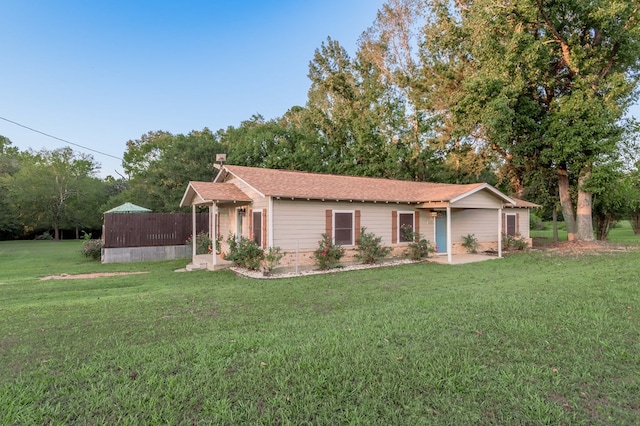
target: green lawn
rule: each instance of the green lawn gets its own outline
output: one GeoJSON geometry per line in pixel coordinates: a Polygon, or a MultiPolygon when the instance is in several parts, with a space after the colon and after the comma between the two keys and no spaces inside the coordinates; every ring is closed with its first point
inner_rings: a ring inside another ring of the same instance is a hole
{"type": "Polygon", "coordinates": [[[80,242],[29,242],[0,242],[0,424],[408,424],[640,424],[640,251],[583,257],[555,257],[541,253],[518,253],[499,260],[455,266],[428,263],[278,280],[254,280],[238,277],[229,272],[172,272],[186,261],[104,265],[80,257],[80,242]],[[37,278],[50,274],[147,270],[148,274],[81,280],[41,281],[37,278]]]}

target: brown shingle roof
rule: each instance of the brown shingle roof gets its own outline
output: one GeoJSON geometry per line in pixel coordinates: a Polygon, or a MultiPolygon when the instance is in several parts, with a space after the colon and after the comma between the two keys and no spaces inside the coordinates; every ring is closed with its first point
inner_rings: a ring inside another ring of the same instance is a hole
{"type": "Polygon", "coordinates": [[[191,181],[188,186],[181,202],[181,206],[185,206],[193,204],[199,204],[213,201],[217,203],[224,202],[249,202],[252,200],[235,185],[230,183],[221,183],[203,182],[191,181]],[[194,203],[192,200],[197,196],[200,200],[194,203]]]}
{"type": "Polygon", "coordinates": [[[267,169],[229,165],[225,165],[222,172],[216,179],[224,179],[224,169],[246,183],[265,196],[290,198],[372,201],[407,202],[447,201],[489,185],[480,183],[462,185],[406,181],[377,178],[348,176],[312,173],[284,170],[267,169]]]}
{"type": "Polygon", "coordinates": [[[514,197],[510,197],[515,203],[515,205],[508,203],[507,205],[511,207],[526,208],[534,208],[541,207],[540,205],[520,199],[514,197]]]}

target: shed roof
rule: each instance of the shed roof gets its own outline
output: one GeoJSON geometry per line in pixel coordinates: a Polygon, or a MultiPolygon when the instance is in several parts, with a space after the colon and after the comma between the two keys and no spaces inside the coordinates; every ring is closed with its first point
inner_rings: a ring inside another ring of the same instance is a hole
{"type": "Polygon", "coordinates": [[[103,213],[111,213],[143,213],[152,212],[152,210],[129,202],[127,202],[119,206],[113,208],[103,213]]]}

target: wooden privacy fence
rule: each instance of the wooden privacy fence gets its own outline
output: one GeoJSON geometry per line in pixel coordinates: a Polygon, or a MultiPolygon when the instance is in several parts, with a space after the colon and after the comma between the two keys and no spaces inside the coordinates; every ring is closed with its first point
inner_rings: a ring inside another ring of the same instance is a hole
{"type": "MultiPolygon", "coordinates": [[[[187,213],[110,213],[104,215],[104,227],[103,236],[105,248],[138,247],[182,245],[192,235],[192,215],[187,213]]],[[[209,214],[200,212],[196,217],[196,233],[209,231],[209,214]]]]}

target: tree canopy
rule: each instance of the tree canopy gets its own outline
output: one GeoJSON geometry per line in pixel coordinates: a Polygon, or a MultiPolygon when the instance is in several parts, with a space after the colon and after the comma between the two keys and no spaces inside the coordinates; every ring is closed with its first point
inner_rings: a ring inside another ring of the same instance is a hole
{"type": "Polygon", "coordinates": [[[54,230],[54,239],[60,239],[60,228],[98,228],[102,219],[96,209],[104,198],[101,181],[96,176],[98,166],[91,156],[74,152],[71,148],[66,147],[50,151],[44,150],[28,155],[23,155],[21,164],[17,172],[12,176],[11,187],[9,195],[19,222],[33,229],[41,228],[54,230]]]}
{"type": "Polygon", "coordinates": [[[6,138],[0,138],[0,233],[15,233],[20,226],[67,227],[95,226],[97,213],[129,200],[158,212],[176,211],[189,180],[211,180],[216,172],[213,165],[217,153],[227,153],[227,163],[249,166],[451,183],[488,182],[518,197],[526,197],[555,212],[559,205],[571,238],[593,240],[593,217],[598,225],[598,239],[623,210],[637,218],[637,171],[630,171],[635,149],[626,149],[638,138],[637,123],[625,118],[630,104],[637,99],[640,74],[640,8],[637,1],[619,0],[566,1],[530,0],[507,2],[500,0],[388,0],[359,41],[357,51],[351,56],[337,40],[329,38],[313,52],[308,71],[310,86],[305,106],[292,106],[283,116],[267,120],[258,113],[239,124],[213,132],[206,128],[183,135],[154,130],[128,142],[123,162],[126,179],[96,179],[97,165],[90,156],[79,155],[68,148],[34,153],[18,152],[6,138]]]}

